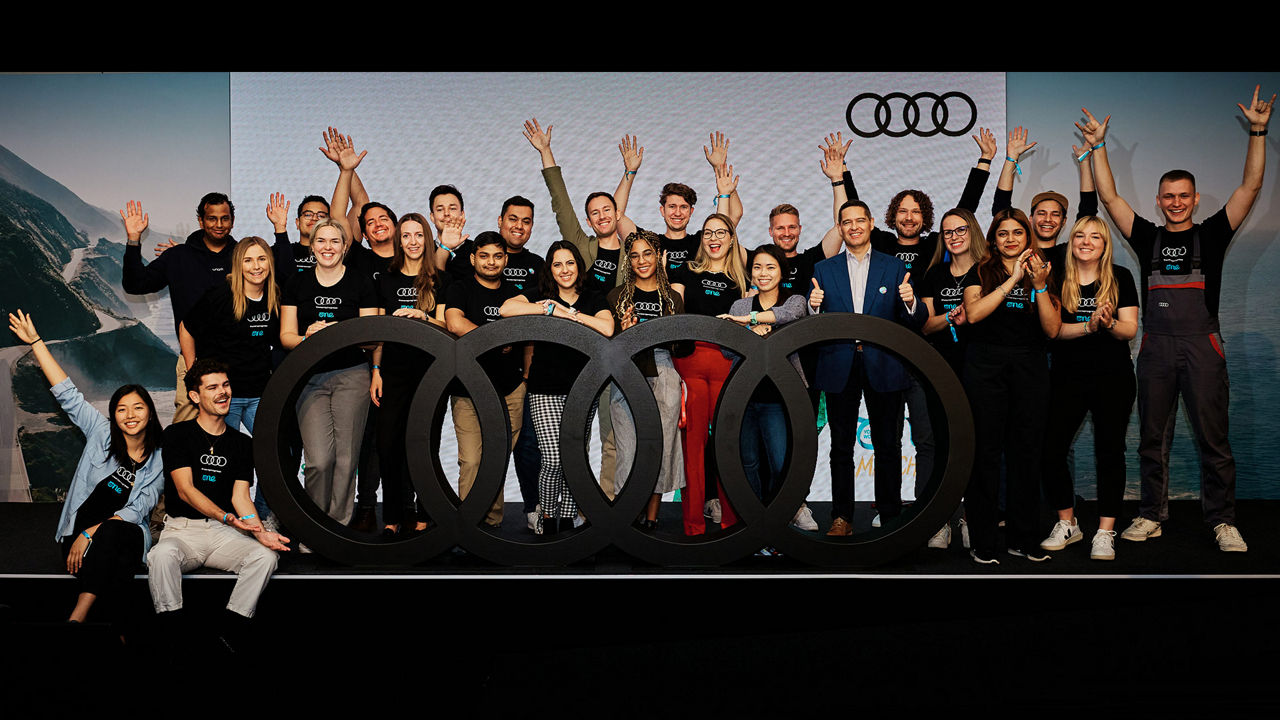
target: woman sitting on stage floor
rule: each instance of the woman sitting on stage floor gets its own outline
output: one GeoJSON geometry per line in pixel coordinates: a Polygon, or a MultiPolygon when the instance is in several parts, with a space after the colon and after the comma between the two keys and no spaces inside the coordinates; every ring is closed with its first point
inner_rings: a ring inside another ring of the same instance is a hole
{"type": "Polygon", "coordinates": [[[66,495],[55,538],[62,545],[67,571],[78,577],[78,600],[67,621],[82,623],[97,599],[106,597],[117,631],[127,615],[122,596],[145,558],[151,540],[147,522],[162,490],[161,428],[150,393],[138,384],[119,387],[110,398],[111,421],[91,406],[51,354],[28,315],[19,310],[8,315],[11,332],[29,346],[50,385],[53,396],[87,440],[66,495]]]}

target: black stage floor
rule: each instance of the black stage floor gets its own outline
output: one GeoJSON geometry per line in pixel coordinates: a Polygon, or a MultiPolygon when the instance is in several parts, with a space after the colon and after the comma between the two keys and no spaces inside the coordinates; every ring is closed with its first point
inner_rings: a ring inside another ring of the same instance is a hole
{"type": "MultiPolygon", "coordinates": [[[[238,647],[246,668],[279,667],[287,678],[300,671],[307,682],[261,679],[259,697],[275,707],[311,707],[319,680],[333,684],[339,698],[374,696],[474,715],[500,710],[642,717],[793,715],[872,708],[1096,710],[1146,716],[1155,710],[1238,718],[1269,714],[1277,708],[1276,609],[1280,604],[1280,501],[1239,501],[1239,526],[1251,549],[1246,554],[1221,554],[1201,526],[1198,502],[1174,502],[1164,536],[1144,543],[1117,542],[1117,560],[1090,562],[1087,539],[1039,564],[1009,556],[997,567],[974,565],[955,542],[948,551],[921,550],[885,568],[846,572],[807,568],[786,557],[752,557],[722,568],[671,570],[649,566],[612,551],[569,568],[499,568],[460,552],[407,569],[345,569],[311,554],[287,556],[262,599],[249,642],[238,647]]],[[[197,573],[184,584],[193,629],[176,640],[151,617],[145,579],[136,580],[129,603],[138,609],[124,649],[108,625],[64,626],[74,592],[51,537],[59,509],[53,505],[0,504],[0,659],[15,676],[52,682],[70,661],[121,659],[161,676],[187,667],[166,661],[173,642],[201,645],[211,659],[223,657],[207,636],[234,580],[230,575],[197,573]]],[[[1089,533],[1097,526],[1090,502],[1079,513],[1089,533]]],[[[662,518],[667,527],[678,527],[674,506],[662,518]]],[[[503,527],[523,527],[515,508],[503,527]]]]}

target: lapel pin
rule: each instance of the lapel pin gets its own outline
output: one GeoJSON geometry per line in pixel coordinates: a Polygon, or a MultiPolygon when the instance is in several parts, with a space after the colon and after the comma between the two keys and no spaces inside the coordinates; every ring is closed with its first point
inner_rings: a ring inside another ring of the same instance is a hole
{"type": "Polygon", "coordinates": [[[879,293],[881,294],[885,294],[886,292],[886,287],[882,285],[879,289],[879,293]]]}

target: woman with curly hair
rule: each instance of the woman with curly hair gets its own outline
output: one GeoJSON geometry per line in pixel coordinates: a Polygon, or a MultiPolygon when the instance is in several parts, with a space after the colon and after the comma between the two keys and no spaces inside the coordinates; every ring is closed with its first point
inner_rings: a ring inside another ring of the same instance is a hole
{"type": "Polygon", "coordinates": [[[997,564],[998,502],[1002,455],[1006,464],[1006,552],[1038,562],[1049,558],[1039,547],[1037,527],[1040,485],[1040,456],[1049,397],[1046,341],[1057,336],[1061,322],[1056,298],[1047,291],[1051,268],[1034,247],[1029,219],[1017,208],[996,213],[987,234],[989,254],[964,281],[964,313],[971,326],[971,342],[966,357],[964,382],[973,410],[977,444],[975,473],[964,498],[972,542],[971,555],[977,563],[997,564]]]}
{"type": "MultiPolygon", "coordinates": [[[[607,294],[606,303],[613,313],[616,322],[615,333],[624,331],[644,321],[685,312],[683,300],[667,280],[660,235],[649,231],[639,230],[628,235],[623,244],[624,262],[620,264],[621,283],[607,294]]],[[[679,435],[681,380],[672,360],[670,346],[652,348],[636,356],[636,362],[654,394],[660,415],[663,446],[657,484],[640,521],[642,528],[657,528],[657,514],[662,494],[685,486],[683,455],[679,435]]],[[[635,426],[628,404],[617,385],[612,385],[610,411],[615,432],[616,454],[615,490],[621,493],[631,472],[636,450],[635,426]]]]}

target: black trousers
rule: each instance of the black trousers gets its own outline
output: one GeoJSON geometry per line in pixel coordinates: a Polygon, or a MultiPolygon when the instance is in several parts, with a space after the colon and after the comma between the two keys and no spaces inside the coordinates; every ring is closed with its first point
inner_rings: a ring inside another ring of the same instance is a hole
{"type": "Polygon", "coordinates": [[[1056,362],[1050,374],[1051,388],[1048,423],[1044,446],[1043,482],[1046,500],[1055,511],[1073,508],[1075,494],[1074,483],[1068,467],[1068,454],[1087,413],[1092,413],[1097,481],[1098,512],[1101,517],[1119,517],[1126,483],[1126,431],[1135,400],[1137,388],[1132,366],[1111,368],[1088,368],[1089,372],[1081,372],[1082,367],[1067,368],[1056,362]]]}
{"type": "MultiPolygon", "coordinates": [[[[119,624],[127,617],[127,607],[124,601],[125,592],[140,567],[143,554],[143,531],[138,525],[120,520],[107,520],[99,525],[77,575],[77,593],[91,593],[97,596],[98,602],[104,604],[113,623],[119,624]]],[[[63,537],[62,543],[64,559],[68,554],[77,535],[63,537]]]]}
{"type": "Polygon", "coordinates": [[[859,404],[865,398],[874,454],[875,502],[883,522],[901,514],[902,453],[899,430],[903,411],[903,391],[878,392],[872,389],[866,374],[863,356],[859,351],[850,369],[850,374],[844,390],[838,393],[826,392],[828,422],[831,432],[830,462],[832,489],[832,517],[851,520],[853,516],[856,469],[853,452],[859,436],[859,404]]]}

